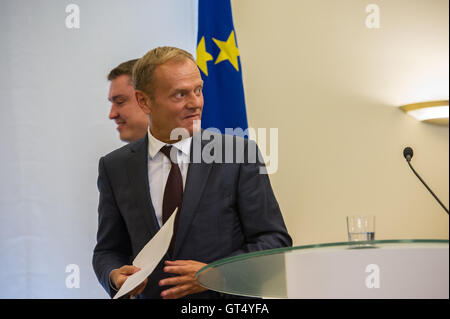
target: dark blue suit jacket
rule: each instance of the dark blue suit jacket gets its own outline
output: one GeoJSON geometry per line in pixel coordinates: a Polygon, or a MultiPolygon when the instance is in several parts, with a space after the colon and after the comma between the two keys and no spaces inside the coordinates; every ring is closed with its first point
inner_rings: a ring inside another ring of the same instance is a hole
{"type": "MultiPolygon", "coordinates": [[[[172,255],[167,254],[149,277],[147,286],[139,298],[160,298],[160,293],[169,287],[158,287],[158,281],[171,275],[163,272],[163,260],[194,260],[207,263],[233,255],[293,245],[286,228],[279,207],[272,190],[268,176],[260,173],[260,167],[265,168],[262,163],[249,163],[247,155],[252,147],[257,148],[254,142],[236,137],[230,137],[236,143],[242,143],[243,151],[234,152],[233,163],[225,163],[225,135],[214,134],[210,140],[200,140],[201,150],[216,154],[216,162],[210,163],[203,162],[198,163],[192,162],[195,151],[194,139],[191,146],[191,161],[189,165],[181,210],[180,210],[174,250],[172,255]]],[[[110,153],[100,159],[98,185],[100,195],[98,211],[99,217],[97,240],[93,256],[93,268],[100,282],[111,297],[116,293],[109,286],[109,275],[111,271],[124,265],[130,265],[135,257],[149,240],[158,232],[159,227],[150,196],[148,176],[148,136],[110,153]]],[[[195,298],[216,298],[220,295],[211,290],[188,297],[195,298]]]]}

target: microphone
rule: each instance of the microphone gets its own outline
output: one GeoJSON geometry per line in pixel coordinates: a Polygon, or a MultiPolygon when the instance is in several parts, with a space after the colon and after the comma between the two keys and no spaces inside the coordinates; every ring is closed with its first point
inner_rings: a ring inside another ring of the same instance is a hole
{"type": "Polygon", "coordinates": [[[403,154],[406,159],[409,166],[413,172],[423,184],[427,189],[433,196],[443,208],[446,212],[448,214],[449,214],[449,210],[445,207],[439,199],[428,186],[419,175],[412,166],[410,162],[412,157],[413,157],[413,151],[411,147],[407,147],[403,150],[403,154]]]}
{"type": "Polygon", "coordinates": [[[413,151],[411,147],[407,147],[403,150],[403,154],[407,161],[410,162],[413,155],[413,151]]]}

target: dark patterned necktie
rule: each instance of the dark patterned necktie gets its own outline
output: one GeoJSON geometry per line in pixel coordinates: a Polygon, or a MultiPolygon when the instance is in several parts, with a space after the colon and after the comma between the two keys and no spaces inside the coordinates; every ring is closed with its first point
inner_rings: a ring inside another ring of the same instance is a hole
{"type": "MultiPolygon", "coordinates": [[[[168,157],[171,162],[171,167],[166,184],[163,197],[163,210],[162,215],[163,225],[169,218],[174,211],[178,206],[178,216],[181,208],[183,196],[183,182],[181,172],[177,162],[172,160],[170,154],[172,147],[167,145],[161,148],[161,152],[168,157]]],[[[169,253],[173,253],[176,231],[178,227],[178,217],[176,215],[174,226],[174,231],[173,235],[169,249],[169,253]]]]}
{"type": "Polygon", "coordinates": [[[163,201],[163,213],[162,215],[164,224],[169,218],[177,206],[179,211],[181,207],[183,195],[183,184],[181,172],[177,162],[172,161],[170,154],[172,147],[167,145],[161,148],[161,152],[168,157],[171,162],[171,167],[166,184],[164,192],[163,201]]]}

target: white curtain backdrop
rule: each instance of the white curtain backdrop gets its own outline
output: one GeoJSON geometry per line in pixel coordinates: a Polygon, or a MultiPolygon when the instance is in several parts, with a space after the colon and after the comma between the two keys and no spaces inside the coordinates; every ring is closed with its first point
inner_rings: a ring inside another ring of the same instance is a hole
{"type": "Polygon", "coordinates": [[[0,298],[107,298],[106,294],[98,282],[92,268],[92,252],[96,241],[98,192],[96,185],[98,161],[101,156],[123,145],[119,140],[114,124],[108,119],[109,107],[107,96],[109,85],[106,77],[110,69],[127,60],[140,57],[153,47],[164,45],[178,46],[195,54],[197,25],[197,0],[32,0],[0,0],[0,81],[1,111],[0,139],[1,143],[0,184],[0,298]],[[80,29],[66,27],[66,7],[72,3],[78,5],[80,12],[80,29]],[[79,289],[75,277],[79,268],[79,289]]]}

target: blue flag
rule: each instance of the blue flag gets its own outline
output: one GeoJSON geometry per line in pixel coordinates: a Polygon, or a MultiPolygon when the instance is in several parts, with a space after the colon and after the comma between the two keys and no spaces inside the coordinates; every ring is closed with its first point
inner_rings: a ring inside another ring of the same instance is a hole
{"type": "Polygon", "coordinates": [[[248,126],[245,105],[244,93],[242,79],[242,72],[235,32],[233,24],[230,0],[199,0],[199,15],[197,49],[197,64],[204,82],[203,93],[205,101],[202,116],[202,128],[215,127],[225,134],[225,128],[241,128],[245,131],[248,126]]]}

